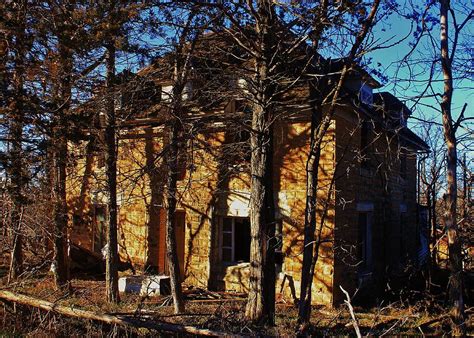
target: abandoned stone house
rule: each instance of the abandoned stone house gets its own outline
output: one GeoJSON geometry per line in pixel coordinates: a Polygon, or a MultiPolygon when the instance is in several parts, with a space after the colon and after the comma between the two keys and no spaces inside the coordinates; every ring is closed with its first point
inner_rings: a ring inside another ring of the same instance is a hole
{"type": "MultiPolygon", "coordinates": [[[[404,104],[388,92],[372,93],[381,86],[363,70],[354,71],[345,88],[346,95],[338,106],[321,152],[318,198],[318,221],[321,227],[321,242],[313,289],[313,303],[332,305],[341,301],[340,285],[350,292],[360,287],[382,287],[387,274],[400,274],[407,264],[416,263],[422,227],[417,217],[417,153],[427,150],[427,145],[408,128],[406,122],[410,112],[404,104]]],[[[244,153],[248,148],[248,132],[229,123],[226,114],[236,109],[236,102],[228,102],[221,107],[205,113],[207,117],[222,116],[218,119],[210,119],[181,144],[178,210],[176,214],[176,228],[179,262],[185,284],[220,290],[246,292],[248,285],[250,236],[249,208],[250,182],[248,173],[249,157],[244,153]]],[[[167,144],[166,122],[154,115],[122,121],[118,135],[118,178],[119,246],[121,259],[130,262],[138,270],[166,274],[165,229],[166,206],[164,202],[166,164],[161,160],[167,144]]],[[[306,188],[306,163],[310,138],[310,107],[287,115],[274,123],[274,179],[277,225],[282,244],[278,248],[278,278],[277,291],[284,297],[298,297],[301,267],[306,188]]],[[[71,225],[70,236],[73,242],[91,251],[100,252],[105,243],[106,201],[103,155],[86,141],[71,148],[74,160],[69,167],[68,192],[71,225]]],[[[171,88],[162,81],[158,101],[166,102],[171,88]]],[[[186,95],[193,96],[191,84],[186,95]]]]}

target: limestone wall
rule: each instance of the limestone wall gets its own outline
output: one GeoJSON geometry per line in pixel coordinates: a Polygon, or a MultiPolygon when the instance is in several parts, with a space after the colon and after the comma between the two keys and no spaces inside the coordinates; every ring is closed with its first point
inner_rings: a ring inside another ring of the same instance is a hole
{"type": "Polygon", "coordinates": [[[389,273],[396,273],[404,268],[401,264],[401,245],[405,245],[408,256],[414,256],[416,247],[416,156],[412,154],[407,156],[407,174],[404,179],[400,174],[400,154],[401,140],[396,134],[388,134],[376,127],[369,138],[370,142],[367,153],[368,165],[362,167],[360,153],[361,133],[358,115],[339,112],[336,121],[337,147],[336,156],[337,168],[336,193],[335,270],[334,277],[335,303],[341,302],[343,295],[339,289],[339,285],[353,293],[357,287],[365,288],[369,295],[375,297],[382,292],[386,284],[385,276],[389,273]],[[360,260],[358,256],[358,230],[359,212],[367,210],[372,207],[372,246],[373,268],[369,278],[362,276],[359,270],[360,260]],[[401,211],[405,212],[404,220],[400,220],[401,211]]]}

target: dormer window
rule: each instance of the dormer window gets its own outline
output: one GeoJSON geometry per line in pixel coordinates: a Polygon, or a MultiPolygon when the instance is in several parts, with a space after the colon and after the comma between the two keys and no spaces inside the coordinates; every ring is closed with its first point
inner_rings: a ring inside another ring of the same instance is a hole
{"type": "Polygon", "coordinates": [[[407,127],[407,117],[404,112],[403,107],[400,111],[400,125],[404,127],[407,127]]]}
{"type": "MultiPolygon", "coordinates": [[[[163,85],[161,88],[161,101],[165,103],[169,103],[172,101],[173,95],[173,85],[163,85]]],[[[191,81],[187,81],[182,91],[182,95],[181,96],[183,101],[190,100],[192,97],[193,86],[191,81]]]]}
{"type": "Polygon", "coordinates": [[[360,101],[363,103],[368,105],[372,105],[373,103],[373,96],[372,87],[366,84],[362,84],[360,88],[359,95],[360,101]]]}
{"type": "Polygon", "coordinates": [[[234,77],[229,81],[230,89],[236,91],[242,95],[243,94],[244,95],[248,94],[248,83],[246,79],[238,77],[234,77]]]}
{"type": "Polygon", "coordinates": [[[192,83],[191,81],[187,81],[183,89],[182,96],[182,100],[184,101],[192,99],[192,94],[193,88],[192,83]]]}
{"type": "Polygon", "coordinates": [[[171,85],[163,85],[161,89],[161,101],[167,103],[171,102],[171,100],[173,93],[173,86],[171,85]]]}

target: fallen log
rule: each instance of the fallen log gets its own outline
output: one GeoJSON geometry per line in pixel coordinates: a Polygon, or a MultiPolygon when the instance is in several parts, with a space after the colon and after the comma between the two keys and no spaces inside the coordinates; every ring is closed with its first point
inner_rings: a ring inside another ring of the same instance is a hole
{"type": "Polygon", "coordinates": [[[207,336],[225,336],[229,334],[227,333],[205,329],[201,329],[196,327],[169,323],[146,320],[140,320],[136,318],[119,317],[107,314],[101,314],[76,308],[72,306],[64,306],[22,294],[18,294],[4,290],[0,290],[0,300],[12,302],[33,307],[71,317],[89,320],[104,323],[111,325],[117,325],[125,327],[145,328],[162,332],[169,332],[184,333],[207,336]]]}
{"type": "Polygon", "coordinates": [[[218,299],[194,299],[186,301],[189,303],[198,304],[196,303],[203,304],[224,303],[237,302],[244,302],[248,301],[245,299],[235,298],[237,299],[225,298],[222,298],[218,299]]]}

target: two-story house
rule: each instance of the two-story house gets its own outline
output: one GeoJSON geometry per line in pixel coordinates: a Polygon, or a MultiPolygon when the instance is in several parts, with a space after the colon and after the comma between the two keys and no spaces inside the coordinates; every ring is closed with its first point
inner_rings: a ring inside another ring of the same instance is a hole
{"type": "MultiPolygon", "coordinates": [[[[378,288],[381,293],[387,274],[399,274],[416,255],[418,244],[416,191],[417,183],[417,152],[427,151],[427,145],[406,126],[411,111],[394,96],[387,92],[372,93],[381,85],[359,67],[351,73],[321,150],[318,190],[318,225],[321,243],[314,281],[312,298],[315,303],[331,305],[341,301],[340,285],[351,292],[358,287],[378,288]]],[[[176,229],[179,261],[184,283],[213,289],[244,292],[248,289],[250,237],[249,204],[250,189],[249,168],[249,132],[240,125],[246,111],[239,112],[239,101],[221,102],[205,111],[194,112],[187,123],[193,127],[181,143],[178,210],[176,214],[176,229]]],[[[167,146],[166,103],[171,100],[172,84],[158,77],[152,78],[157,87],[139,97],[156,100],[147,106],[152,113],[122,120],[119,125],[118,140],[118,173],[119,249],[122,260],[130,261],[137,269],[166,274],[165,233],[166,208],[164,195],[167,169],[162,158],[167,146]]],[[[306,186],[306,165],[310,139],[311,108],[309,102],[274,122],[274,162],[273,175],[275,191],[277,230],[281,243],[277,249],[278,279],[277,290],[285,297],[298,297],[302,260],[306,186]]],[[[96,145],[97,141],[92,138],[73,148],[74,158],[68,172],[68,198],[72,220],[70,235],[73,242],[98,253],[105,244],[106,206],[105,178],[103,156],[96,145]]],[[[186,88],[185,101],[199,94],[198,88],[191,80],[186,88]]],[[[149,80],[153,70],[153,64],[136,76],[147,74],[149,80]]],[[[303,99],[307,90],[301,89],[303,99]]],[[[235,86],[243,84],[237,80],[235,86]]],[[[334,62],[336,72],[338,63],[334,62]]]]}

